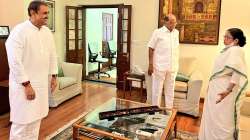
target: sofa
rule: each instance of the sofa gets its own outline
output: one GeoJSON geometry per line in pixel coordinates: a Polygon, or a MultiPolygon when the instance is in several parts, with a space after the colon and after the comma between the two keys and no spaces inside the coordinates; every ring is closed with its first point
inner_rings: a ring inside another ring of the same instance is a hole
{"type": "MultiPolygon", "coordinates": [[[[175,83],[174,104],[174,108],[176,108],[178,112],[180,112],[191,115],[197,117],[199,116],[199,112],[200,92],[202,87],[203,79],[201,73],[197,70],[196,69],[197,59],[194,57],[183,57],[179,58],[179,68],[177,76],[175,83]]],[[[151,98],[152,93],[151,92],[152,80],[150,76],[146,75],[146,79],[147,97],[147,103],[151,104],[152,103],[151,98]]],[[[164,96],[161,101],[164,102],[164,96]]]]}
{"type": "Polygon", "coordinates": [[[250,94],[249,92],[247,96],[244,100],[241,107],[240,113],[241,113],[240,118],[240,122],[239,126],[240,130],[239,136],[240,134],[240,139],[242,140],[246,140],[250,138],[250,94]]]}
{"type": "Polygon", "coordinates": [[[59,65],[59,71],[57,79],[57,86],[54,92],[50,94],[49,95],[49,106],[52,107],[56,107],[63,102],[77,95],[82,93],[82,65],[73,63],[61,62],[59,65]]]}
{"type": "Polygon", "coordinates": [[[188,114],[197,117],[199,116],[199,110],[200,96],[203,80],[202,74],[197,70],[196,71],[197,59],[194,57],[181,57],[179,60],[179,68],[177,76],[175,83],[174,108],[175,108],[180,112],[188,114]]]}

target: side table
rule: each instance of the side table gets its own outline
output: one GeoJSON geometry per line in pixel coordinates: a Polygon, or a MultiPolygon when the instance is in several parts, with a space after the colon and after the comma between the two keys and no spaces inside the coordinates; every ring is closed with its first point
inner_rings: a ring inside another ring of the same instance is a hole
{"type": "MultiPolygon", "coordinates": [[[[124,75],[124,86],[123,84],[124,92],[125,90],[126,92],[127,82],[129,82],[128,86],[129,85],[130,96],[131,96],[132,88],[132,82],[135,81],[140,82],[140,91],[141,97],[143,96],[143,83],[145,80],[145,75],[143,74],[138,74],[134,73],[127,71],[129,72],[125,72],[124,75]]],[[[125,92],[124,93],[124,99],[125,97],[125,92]]],[[[141,98],[141,99],[142,102],[142,98],[141,98]]]]}

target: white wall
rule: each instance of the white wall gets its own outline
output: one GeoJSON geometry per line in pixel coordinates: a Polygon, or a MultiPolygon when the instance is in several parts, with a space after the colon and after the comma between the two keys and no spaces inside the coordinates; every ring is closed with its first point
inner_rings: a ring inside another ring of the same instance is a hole
{"type": "Polygon", "coordinates": [[[88,72],[91,71],[97,70],[98,66],[97,62],[94,63],[88,62],[88,44],[90,45],[92,53],[97,53],[99,56],[100,58],[100,54],[98,53],[102,52],[102,42],[103,34],[102,36],[103,30],[102,17],[102,13],[109,13],[113,15],[113,38],[112,42],[117,42],[117,29],[118,13],[118,9],[116,8],[92,8],[86,10],[86,55],[86,62],[87,60],[86,67],[86,75],[88,75],[88,72]]]}
{"type": "Polygon", "coordinates": [[[0,25],[6,25],[10,27],[11,30],[16,24],[17,24],[23,21],[24,21],[24,16],[23,12],[24,8],[24,1],[16,0],[0,0],[0,25]]]}
{"type": "MultiPolygon", "coordinates": [[[[28,7],[29,3],[33,0],[0,0],[0,25],[6,25],[10,26],[11,29],[16,25],[28,19],[28,7]]],[[[53,32],[54,37],[56,44],[56,49],[60,60],[63,60],[65,56],[65,43],[66,45],[65,38],[65,11],[64,4],[63,0],[55,0],[55,28],[55,32],[53,32]]]]}
{"type": "Polygon", "coordinates": [[[113,15],[113,40],[116,41],[117,39],[117,27],[118,9],[114,8],[97,8],[99,9],[94,8],[92,9],[87,9],[86,12],[86,48],[88,43],[95,45],[96,46],[92,49],[96,52],[100,52],[102,49],[102,40],[103,34],[102,36],[103,31],[102,22],[102,13],[109,13],[113,15]]]}
{"type": "MultiPolygon", "coordinates": [[[[141,66],[146,71],[148,61],[146,44],[150,37],[152,32],[158,25],[158,14],[159,0],[92,0],[56,0],[56,30],[55,35],[58,51],[62,51],[59,54],[61,58],[65,58],[65,13],[64,6],[69,5],[106,4],[118,4],[123,3],[132,5],[132,44],[131,65],[137,65],[141,66]]],[[[205,95],[205,89],[207,85],[214,59],[216,55],[223,46],[223,36],[226,29],[232,27],[240,27],[245,32],[247,39],[248,44],[247,44],[245,49],[246,55],[246,60],[250,60],[250,50],[249,46],[250,34],[250,16],[249,12],[250,6],[250,1],[246,0],[222,0],[221,13],[220,30],[219,41],[220,39],[219,45],[193,45],[181,44],[181,56],[196,56],[198,59],[198,64],[197,69],[201,71],[203,75],[204,79],[204,86],[202,94],[203,98],[205,95]]],[[[19,14],[24,11],[19,8],[23,4],[18,0],[12,0],[11,2],[8,0],[0,0],[0,24],[2,24],[2,20],[3,18],[5,23],[10,22],[9,26],[17,23],[21,20],[19,14]],[[10,12],[16,13],[11,18],[7,17],[10,12]],[[10,9],[16,9],[14,10],[8,10],[10,9]]],[[[248,77],[250,77],[250,67],[248,70],[248,77]]],[[[248,62],[248,67],[250,64],[250,62],[248,62]]],[[[248,84],[248,91],[250,86],[248,84]]]]}

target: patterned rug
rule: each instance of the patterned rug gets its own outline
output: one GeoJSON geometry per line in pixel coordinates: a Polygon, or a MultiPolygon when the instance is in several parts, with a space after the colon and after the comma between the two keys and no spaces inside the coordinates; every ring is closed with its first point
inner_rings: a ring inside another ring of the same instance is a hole
{"type": "Polygon", "coordinates": [[[60,128],[56,131],[51,134],[44,139],[46,140],[72,140],[72,135],[73,131],[72,124],[76,122],[78,120],[83,117],[88,113],[86,112],[83,113],[76,118],[72,120],[62,127],[60,128]]]}
{"type": "Polygon", "coordinates": [[[177,129],[177,138],[171,138],[174,140],[198,140],[198,135],[196,134],[184,131],[178,131],[177,129]]]}
{"type": "MultiPolygon", "coordinates": [[[[85,116],[86,112],[85,112],[75,119],[71,121],[67,124],[65,125],[61,128],[57,130],[57,131],[46,137],[46,140],[73,140],[72,137],[73,130],[72,125],[72,124],[78,120],[82,117],[85,116]]],[[[170,140],[198,140],[198,138],[197,134],[189,133],[191,132],[179,131],[177,129],[177,138],[170,138],[170,140]]],[[[174,132],[173,135],[171,136],[174,136],[174,132]]]]}

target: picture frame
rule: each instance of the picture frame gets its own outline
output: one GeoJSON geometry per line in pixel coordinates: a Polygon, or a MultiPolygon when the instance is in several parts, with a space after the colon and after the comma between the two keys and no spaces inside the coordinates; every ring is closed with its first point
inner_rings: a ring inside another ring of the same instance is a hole
{"type": "Polygon", "coordinates": [[[48,24],[47,25],[49,29],[53,32],[55,32],[55,1],[51,0],[45,0],[45,2],[47,5],[49,9],[48,20],[48,24]]]}
{"type": "Polygon", "coordinates": [[[4,38],[8,37],[10,33],[9,26],[0,26],[0,38],[4,38]]]}
{"type": "Polygon", "coordinates": [[[167,14],[171,13],[175,15],[177,19],[177,24],[176,29],[179,30],[179,37],[180,43],[195,44],[218,45],[219,37],[220,12],[221,6],[221,0],[209,0],[205,1],[201,0],[160,0],[159,3],[159,16],[158,25],[160,28],[163,24],[163,19],[167,14]]]}

